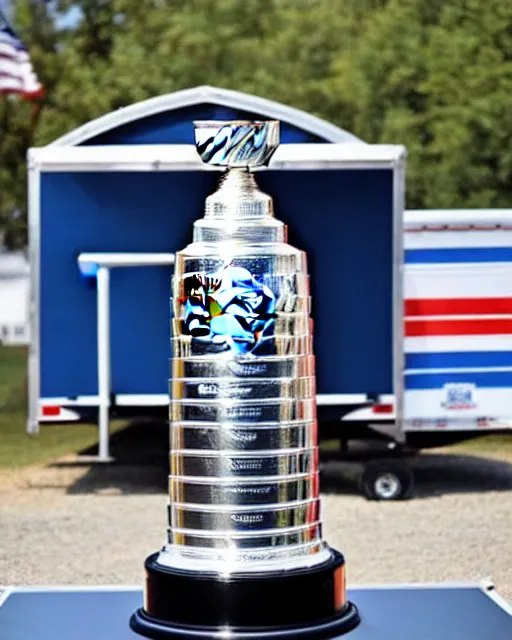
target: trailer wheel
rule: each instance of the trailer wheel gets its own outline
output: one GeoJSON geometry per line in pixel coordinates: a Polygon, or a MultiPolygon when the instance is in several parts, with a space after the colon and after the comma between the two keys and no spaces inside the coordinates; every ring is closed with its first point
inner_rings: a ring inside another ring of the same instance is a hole
{"type": "Polygon", "coordinates": [[[370,462],[366,464],[363,470],[360,481],[360,489],[362,493],[367,499],[374,500],[399,500],[408,498],[411,494],[413,488],[414,482],[413,474],[411,469],[406,463],[396,460],[379,460],[370,462]]]}

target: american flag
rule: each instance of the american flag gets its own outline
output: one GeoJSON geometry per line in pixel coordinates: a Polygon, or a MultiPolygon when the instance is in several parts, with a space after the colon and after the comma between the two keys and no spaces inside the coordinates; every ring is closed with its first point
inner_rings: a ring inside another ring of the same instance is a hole
{"type": "Polygon", "coordinates": [[[33,70],[28,51],[22,42],[7,21],[7,20],[0,10],[0,94],[18,94],[27,99],[34,99],[44,95],[44,89],[33,70]]]}

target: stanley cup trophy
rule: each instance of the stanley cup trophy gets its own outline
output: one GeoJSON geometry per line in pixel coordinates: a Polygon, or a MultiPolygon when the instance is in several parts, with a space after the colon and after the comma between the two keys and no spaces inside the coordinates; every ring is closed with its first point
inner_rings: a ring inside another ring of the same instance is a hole
{"type": "Polygon", "coordinates": [[[205,216],[194,224],[193,243],[177,253],[173,289],[171,440],[167,545],[146,559],[145,606],[134,613],[130,624],[137,633],[154,638],[334,638],[358,625],[358,611],[346,600],[344,558],[322,540],[320,519],[315,376],[306,254],[286,243],[286,226],[274,218],[272,199],[259,190],[250,169],[267,165],[279,142],[279,122],[200,122],[195,123],[196,146],[203,162],[228,168],[217,191],[206,199],[205,216]]]}

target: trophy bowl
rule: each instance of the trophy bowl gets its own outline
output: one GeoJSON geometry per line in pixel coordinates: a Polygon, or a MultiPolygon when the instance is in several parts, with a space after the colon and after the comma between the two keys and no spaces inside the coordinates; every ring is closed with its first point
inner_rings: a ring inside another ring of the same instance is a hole
{"type": "Polygon", "coordinates": [[[194,122],[196,147],[199,154],[204,163],[216,166],[223,166],[233,168],[254,168],[267,165],[279,144],[279,121],[198,121],[194,122]]]}

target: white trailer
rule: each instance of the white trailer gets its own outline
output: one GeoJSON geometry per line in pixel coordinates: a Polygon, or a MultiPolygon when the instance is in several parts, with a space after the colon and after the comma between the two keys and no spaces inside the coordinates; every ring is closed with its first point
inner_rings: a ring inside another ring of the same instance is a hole
{"type": "MultiPolygon", "coordinates": [[[[395,402],[376,402],[347,413],[341,418],[344,428],[339,431],[344,454],[349,439],[361,439],[363,430],[368,430],[364,436],[371,439],[377,433],[389,440],[388,448],[378,454],[371,449],[361,477],[361,489],[368,498],[393,499],[409,496],[413,483],[413,474],[403,458],[419,449],[450,444],[490,433],[512,429],[512,210],[407,210],[404,215],[403,308],[403,351],[401,359],[402,372],[403,416],[398,434],[395,402]]],[[[330,435],[337,434],[331,424],[330,435]]]]}
{"type": "Polygon", "coordinates": [[[512,210],[456,211],[408,211],[405,219],[404,326],[404,431],[415,433],[443,429],[468,432],[512,427],[512,210]]]}

